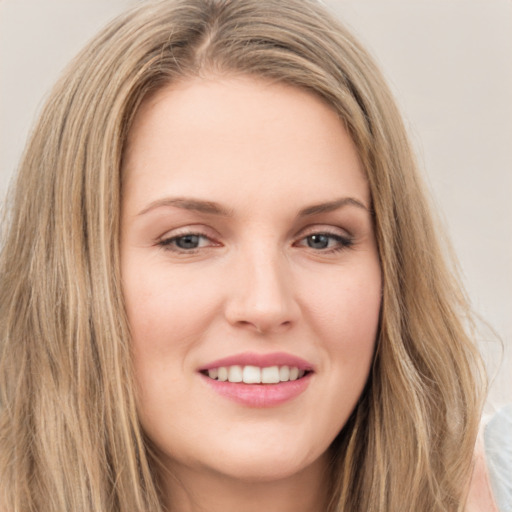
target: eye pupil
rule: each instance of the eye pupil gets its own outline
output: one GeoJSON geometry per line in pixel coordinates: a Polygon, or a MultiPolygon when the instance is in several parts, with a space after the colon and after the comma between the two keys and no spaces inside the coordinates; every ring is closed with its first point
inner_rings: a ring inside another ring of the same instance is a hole
{"type": "Polygon", "coordinates": [[[198,247],[200,238],[199,235],[189,234],[190,235],[186,235],[178,237],[175,242],[178,247],[182,249],[194,249],[198,247]]]}
{"type": "Polygon", "coordinates": [[[315,235],[310,235],[307,239],[308,246],[311,248],[318,249],[324,249],[328,247],[329,243],[329,236],[321,234],[313,234],[315,235]]]}

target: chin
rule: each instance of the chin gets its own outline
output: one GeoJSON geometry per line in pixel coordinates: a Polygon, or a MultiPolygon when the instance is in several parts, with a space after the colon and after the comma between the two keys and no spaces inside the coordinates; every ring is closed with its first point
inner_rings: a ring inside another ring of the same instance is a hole
{"type": "Polygon", "coordinates": [[[247,450],[239,450],[235,453],[226,454],[218,460],[212,469],[221,474],[241,481],[252,482],[258,482],[279,481],[301,473],[309,468],[321,463],[324,457],[322,453],[318,454],[306,453],[297,448],[282,446],[279,450],[274,447],[262,446],[255,443],[248,446],[247,450]]]}
{"type": "Polygon", "coordinates": [[[224,473],[239,480],[247,482],[274,482],[288,478],[301,472],[307,464],[300,462],[276,460],[272,457],[269,457],[264,460],[250,461],[245,461],[234,464],[229,467],[225,468],[224,473]]]}

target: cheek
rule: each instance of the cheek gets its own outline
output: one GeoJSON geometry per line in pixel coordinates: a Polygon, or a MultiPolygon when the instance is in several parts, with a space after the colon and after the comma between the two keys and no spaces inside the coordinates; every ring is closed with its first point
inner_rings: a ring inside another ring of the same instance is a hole
{"type": "Polygon", "coordinates": [[[309,295],[308,302],[311,307],[305,308],[311,316],[310,323],[316,335],[316,341],[323,354],[324,370],[327,377],[326,399],[337,412],[339,424],[343,425],[362,393],[368,377],[373,359],[379,323],[381,300],[381,280],[380,267],[376,261],[373,265],[367,265],[360,271],[356,268],[349,272],[340,272],[325,281],[323,287],[317,287],[309,295]]]}
{"type": "Polygon", "coordinates": [[[135,349],[143,344],[146,351],[176,351],[189,345],[192,339],[198,339],[208,324],[218,305],[214,292],[215,285],[205,286],[205,279],[200,280],[189,272],[179,271],[161,262],[148,262],[142,267],[135,261],[125,262],[123,288],[128,317],[135,349]]]}
{"type": "Polygon", "coordinates": [[[138,395],[140,419],[147,431],[151,432],[160,425],[170,424],[171,412],[183,406],[180,399],[190,384],[188,374],[185,370],[189,364],[189,355],[196,345],[201,343],[212,315],[213,299],[204,286],[185,272],[172,272],[170,267],[160,262],[142,262],[135,260],[124,262],[123,290],[131,335],[135,377],[138,384],[138,395]]]}
{"type": "Polygon", "coordinates": [[[309,286],[309,292],[304,294],[308,305],[304,309],[310,312],[315,328],[324,333],[323,339],[328,340],[333,349],[346,350],[348,356],[354,351],[363,350],[369,345],[373,346],[377,333],[381,303],[381,277],[380,266],[376,259],[369,264],[340,270],[329,275],[314,287],[309,286]]]}

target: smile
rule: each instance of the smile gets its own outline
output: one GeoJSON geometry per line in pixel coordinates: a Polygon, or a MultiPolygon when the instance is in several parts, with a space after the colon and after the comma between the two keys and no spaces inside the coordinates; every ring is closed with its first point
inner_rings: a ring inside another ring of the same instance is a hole
{"type": "Polygon", "coordinates": [[[281,352],[268,354],[246,353],[239,354],[214,361],[199,369],[199,373],[209,388],[219,395],[246,407],[257,408],[275,407],[291,401],[304,393],[310,384],[315,373],[315,368],[311,363],[297,356],[281,352]]]}
{"type": "Polygon", "coordinates": [[[277,384],[281,382],[295,381],[304,377],[307,371],[296,366],[291,366],[285,365],[281,366],[273,365],[275,366],[260,367],[251,365],[241,366],[236,364],[231,366],[222,366],[205,370],[202,373],[211,379],[223,382],[253,384],[277,384]]]}

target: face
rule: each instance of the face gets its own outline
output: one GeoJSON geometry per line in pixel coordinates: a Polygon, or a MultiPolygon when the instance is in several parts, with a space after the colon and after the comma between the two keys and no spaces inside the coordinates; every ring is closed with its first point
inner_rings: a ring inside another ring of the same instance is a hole
{"type": "Polygon", "coordinates": [[[166,464],[176,472],[217,473],[228,477],[260,480],[290,476],[319,464],[329,446],[344,425],[364,387],[372,361],[380,308],[381,275],[370,211],[369,190],[355,147],[336,114],[318,98],[297,88],[243,77],[181,82],[162,90],[144,102],[132,127],[125,156],[121,248],[123,287],[131,331],[141,424],[166,464]]]}

